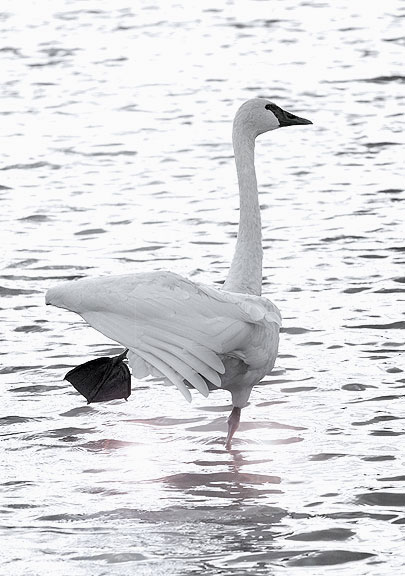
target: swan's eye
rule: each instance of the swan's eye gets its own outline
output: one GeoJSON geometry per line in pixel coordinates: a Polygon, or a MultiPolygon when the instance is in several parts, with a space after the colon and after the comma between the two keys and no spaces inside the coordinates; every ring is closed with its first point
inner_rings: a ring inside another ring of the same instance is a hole
{"type": "Polygon", "coordinates": [[[273,111],[273,112],[276,111],[277,108],[278,107],[273,104],[267,104],[265,107],[265,109],[273,111]]]}

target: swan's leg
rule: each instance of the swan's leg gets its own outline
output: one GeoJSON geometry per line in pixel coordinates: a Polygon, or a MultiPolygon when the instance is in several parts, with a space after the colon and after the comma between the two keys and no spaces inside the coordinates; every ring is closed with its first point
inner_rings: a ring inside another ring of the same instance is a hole
{"type": "Polygon", "coordinates": [[[226,448],[228,451],[231,447],[232,438],[239,426],[240,420],[241,410],[242,409],[234,406],[228,419],[228,433],[226,443],[226,448]]]}
{"type": "Polygon", "coordinates": [[[131,393],[131,376],[128,368],[124,361],[128,351],[126,349],[121,355],[110,358],[111,357],[98,358],[80,365],[67,373],[65,377],[87,400],[89,404],[92,402],[100,402],[123,398],[127,399],[131,393]]]}

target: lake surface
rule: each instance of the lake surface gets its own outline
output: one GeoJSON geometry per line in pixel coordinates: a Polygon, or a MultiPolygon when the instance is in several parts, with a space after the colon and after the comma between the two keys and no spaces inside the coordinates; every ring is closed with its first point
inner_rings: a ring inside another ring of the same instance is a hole
{"type": "Polygon", "coordinates": [[[405,3],[397,0],[382,3],[293,1],[164,2],[164,11],[154,2],[46,0],[29,4],[3,1],[0,17],[1,104],[0,231],[3,254],[0,283],[1,340],[0,395],[2,575],[230,575],[398,575],[405,564],[405,454],[404,271],[403,212],[405,3]],[[264,247],[264,292],[280,307],[284,320],[279,357],[272,375],[255,387],[230,453],[223,449],[231,398],[222,390],[205,399],[195,393],[189,406],[175,388],[156,381],[134,381],[131,399],[90,406],[63,378],[68,369],[95,356],[114,354],[120,349],[69,312],[44,306],[44,291],[60,281],[84,276],[168,269],[205,283],[222,283],[232,255],[238,220],[238,201],[230,128],[235,110],[245,99],[267,95],[285,109],[313,120],[312,127],[291,127],[262,136],[257,143],[256,161],[262,208],[264,247]]]}

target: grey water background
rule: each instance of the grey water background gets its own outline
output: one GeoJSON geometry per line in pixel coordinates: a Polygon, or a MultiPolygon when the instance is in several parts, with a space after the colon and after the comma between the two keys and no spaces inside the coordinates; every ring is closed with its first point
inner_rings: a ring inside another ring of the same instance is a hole
{"type": "Polygon", "coordinates": [[[403,176],[405,4],[399,0],[380,2],[261,1],[185,2],[63,0],[22,3],[2,1],[0,24],[1,100],[0,231],[3,256],[1,272],[1,417],[1,575],[146,575],[347,574],[383,576],[401,572],[405,563],[404,310],[403,176]],[[44,291],[60,281],[91,275],[169,269],[206,283],[222,283],[231,257],[238,223],[237,190],[231,143],[231,122],[236,109],[245,99],[266,95],[286,109],[312,119],[313,126],[282,129],[260,137],[256,158],[263,221],[265,293],[280,307],[284,319],[279,358],[273,373],[254,389],[230,454],[223,447],[231,398],[222,390],[187,404],[177,390],[158,381],[134,381],[130,400],[90,406],[62,379],[68,369],[93,357],[117,353],[119,347],[88,327],[74,314],[44,307],[44,291]]]}

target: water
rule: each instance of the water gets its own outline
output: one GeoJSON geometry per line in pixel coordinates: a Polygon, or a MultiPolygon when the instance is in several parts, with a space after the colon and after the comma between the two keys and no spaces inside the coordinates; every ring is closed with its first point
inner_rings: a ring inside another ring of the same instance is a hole
{"type": "Polygon", "coordinates": [[[2,69],[1,112],[3,143],[0,172],[1,232],[4,255],[1,276],[1,506],[2,574],[152,575],[341,574],[385,576],[401,572],[405,521],[404,430],[404,327],[403,167],[404,4],[399,0],[383,2],[287,2],[165,3],[165,10],[150,2],[43,1],[27,3],[2,2],[0,56],[2,69]],[[241,102],[259,95],[272,97],[280,106],[314,121],[314,126],[283,129],[261,137],[256,150],[264,229],[265,291],[282,310],[284,322],[280,353],[274,372],[255,388],[230,453],[223,448],[231,397],[221,391],[187,405],[175,388],[156,381],[134,383],[130,401],[89,406],[62,378],[68,369],[95,356],[116,353],[119,348],[85,325],[73,313],[44,307],[44,290],[62,280],[90,275],[169,269],[210,284],[223,281],[231,257],[238,220],[235,172],[230,137],[232,116],[241,102]]]}

